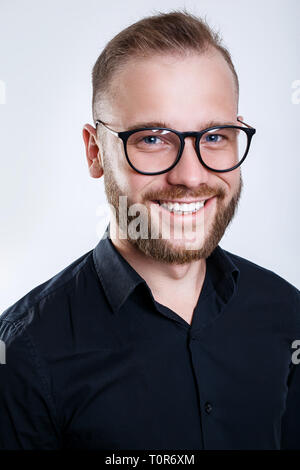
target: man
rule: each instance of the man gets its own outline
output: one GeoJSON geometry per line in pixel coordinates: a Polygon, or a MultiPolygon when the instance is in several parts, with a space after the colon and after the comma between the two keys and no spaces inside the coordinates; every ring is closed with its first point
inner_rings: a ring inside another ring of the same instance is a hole
{"type": "Polygon", "coordinates": [[[7,344],[6,363],[0,367],[0,448],[21,449],[300,449],[300,370],[293,358],[293,342],[300,338],[300,295],[297,289],[276,274],[221,248],[219,243],[237,208],[242,186],[241,169],[255,131],[238,113],[238,79],[228,51],[222,46],[219,38],[203,21],[185,12],[174,12],[146,18],[130,26],[110,41],[93,68],[93,115],[95,126],[85,124],[83,134],[90,174],[95,178],[104,177],[106,195],[111,211],[110,223],[98,245],[48,281],[37,287],[4,312],[0,319],[1,338],[7,344]]]}

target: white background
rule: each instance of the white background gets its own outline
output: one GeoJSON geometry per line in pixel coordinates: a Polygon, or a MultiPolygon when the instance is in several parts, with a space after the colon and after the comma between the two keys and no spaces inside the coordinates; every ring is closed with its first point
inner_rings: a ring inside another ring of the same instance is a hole
{"type": "Polygon", "coordinates": [[[0,191],[1,236],[0,251],[0,313],[35,286],[50,278],[80,256],[94,247],[103,231],[99,230],[100,218],[96,210],[105,200],[103,180],[89,178],[82,137],[82,128],[85,123],[92,123],[91,101],[92,97],[91,76],[92,67],[105,44],[122,29],[143,16],[184,6],[192,13],[205,16],[210,25],[220,30],[225,44],[231,52],[240,80],[240,101],[239,112],[246,122],[257,128],[251,151],[242,167],[244,189],[238,212],[220,244],[224,248],[274,271],[299,288],[300,284],[299,259],[299,131],[300,104],[292,104],[292,82],[300,79],[299,46],[300,2],[296,0],[253,0],[246,2],[231,0],[178,1],[173,0],[104,0],[0,0],[0,79],[6,88],[6,101],[0,105],[0,154],[1,158],[0,191]]]}

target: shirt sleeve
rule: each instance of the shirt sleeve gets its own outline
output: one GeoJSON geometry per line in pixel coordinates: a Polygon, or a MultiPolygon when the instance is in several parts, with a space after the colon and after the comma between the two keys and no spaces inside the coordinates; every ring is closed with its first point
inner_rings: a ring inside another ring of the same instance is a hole
{"type": "MultiPolygon", "coordinates": [[[[292,359],[287,384],[288,388],[288,392],[285,412],[282,420],[281,435],[281,450],[300,450],[300,363],[298,363],[300,358],[300,353],[291,348],[291,355],[293,358],[293,353],[298,352],[295,354],[296,360],[292,359]]],[[[296,328],[294,328],[295,333],[292,344],[294,340],[300,340],[300,291],[296,289],[296,308],[295,310],[296,328]]]]}
{"type": "Polygon", "coordinates": [[[281,437],[282,435],[281,448],[284,450],[300,450],[300,364],[294,365],[293,363],[289,377],[288,388],[288,396],[285,414],[284,414],[282,422],[282,430],[281,437]]]}
{"type": "Polygon", "coordinates": [[[0,318],[0,337],[5,345],[5,363],[2,358],[0,365],[0,450],[28,450],[47,449],[52,450],[60,448],[61,437],[54,403],[50,393],[49,382],[42,364],[31,338],[26,331],[18,332],[14,324],[0,318]]]}

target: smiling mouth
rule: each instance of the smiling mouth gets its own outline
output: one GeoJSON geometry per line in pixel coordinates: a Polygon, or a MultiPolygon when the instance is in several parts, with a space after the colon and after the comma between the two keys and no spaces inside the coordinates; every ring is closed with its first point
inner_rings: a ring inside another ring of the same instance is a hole
{"type": "Polygon", "coordinates": [[[205,205],[208,200],[212,199],[212,197],[206,199],[200,200],[202,201],[197,200],[190,202],[185,202],[181,203],[177,201],[172,201],[154,200],[152,201],[170,212],[181,214],[189,214],[196,213],[202,209],[205,205]]]}

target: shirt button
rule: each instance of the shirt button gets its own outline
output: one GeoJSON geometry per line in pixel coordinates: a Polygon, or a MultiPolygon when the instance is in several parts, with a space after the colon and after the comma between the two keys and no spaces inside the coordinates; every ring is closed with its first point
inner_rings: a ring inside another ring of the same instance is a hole
{"type": "Polygon", "coordinates": [[[209,414],[212,410],[212,404],[208,402],[206,402],[204,406],[204,408],[207,414],[209,414]]]}

